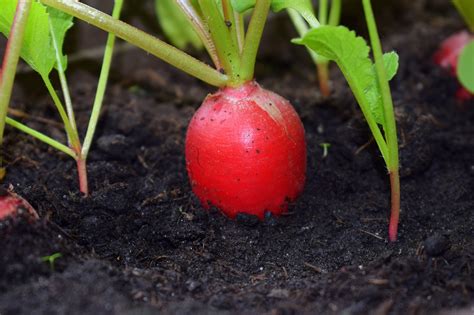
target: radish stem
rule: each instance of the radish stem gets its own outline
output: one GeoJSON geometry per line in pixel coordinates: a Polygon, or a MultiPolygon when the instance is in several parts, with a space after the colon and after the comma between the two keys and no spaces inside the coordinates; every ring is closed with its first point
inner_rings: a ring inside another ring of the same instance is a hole
{"type": "Polygon", "coordinates": [[[88,185],[87,170],[86,163],[86,159],[80,157],[76,160],[77,164],[77,168],[79,181],[80,191],[86,196],[90,195],[89,194],[88,185]]]}
{"type": "Polygon", "coordinates": [[[63,105],[58,96],[48,76],[42,76],[42,78],[48,91],[50,94],[63,122],[69,142],[70,142],[70,146],[76,146],[80,145],[79,135],[78,137],[77,129],[73,129],[70,123],[69,118],[65,110],[63,105]]]}
{"type": "MultiPolygon", "coordinates": [[[[79,179],[80,191],[87,196],[88,194],[87,160],[88,155],[92,141],[97,125],[102,106],[109,75],[115,43],[115,35],[109,32],[103,59],[102,66],[95,98],[88,126],[82,147],[83,149],[79,148],[77,163],[78,177],[79,179]]],[[[123,6],[123,0],[115,0],[112,16],[113,18],[118,20],[123,6]]]]}
{"type": "Polygon", "coordinates": [[[256,3],[248,28],[244,43],[243,52],[241,58],[241,67],[240,78],[245,82],[253,79],[257,53],[265,24],[268,14],[271,2],[271,0],[258,0],[256,3]]]}
{"type": "Polygon", "coordinates": [[[72,105],[71,97],[70,96],[69,89],[62,61],[61,62],[60,48],[59,48],[51,20],[50,18],[49,21],[50,33],[55,52],[56,64],[64,99],[68,118],[72,129],[77,133],[77,129],[74,112],[72,105]]]}
{"type": "Polygon", "coordinates": [[[329,15],[328,25],[335,26],[339,25],[340,24],[341,8],[341,0],[332,0],[331,3],[331,7],[329,15]]]}
{"type": "Polygon", "coordinates": [[[390,172],[391,192],[391,208],[392,210],[389,225],[389,238],[391,242],[396,241],[397,237],[398,226],[399,220],[400,210],[399,212],[400,206],[400,184],[399,173],[398,168],[397,170],[390,172]]]}
{"type": "Polygon", "coordinates": [[[237,33],[237,40],[239,49],[239,53],[242,53],[245,37],[245,27],[244,22],[243,15],[239,13],[236,11],[234,11],[235,28],[237,33]]]}
{"type": "Polygon", "coordinates": [[[317,70],[318,76],[319,86],[321,93],[324,97],[329,97],[331,92],[329,82],[329,62],[327,61],[322,61],[324,62],[319,61],[317,64],[317,70]]]}
{"type": "Polygon", "coordinates": [[[224,20],[221,14],[220,9],[215,0],[199,0],[199,3],[204,16],[207,18],[206,22],[210,31],[211,36],[216,47],[218,56],[222,64],[223,69],[229,77],[229,82],[225,85],[239,85],[241,81],[238,76],[238,70],[240,67],[240,57],[237,45],[237,40],[232,40],[232,32],[224,20]]]}
{"type": "Polygon", "coordinates": [[[224,21],[230,34],[230,37],[232,41],[232,45],[238,58],[240,57],[240,50],[238,40],[237,27],[234,13],[230,0],[222,0],[222,9],[224,16],[224,21]]]}
{"type": "Polygon", "coordinates": [[[391,242],[396,241],[400,207],[400,194],[399,171],[399,164],[398,143],[396,125],[393,103],[389,83],[387,79],[386,69],[383,62],[382,47],[380,41],[370,0],[363,0],[363,5],[369,32],[375,63],[377,77],[382,94],[382,98],[384,110],[385,126],[385,134],[388,150],[388,157],[386,160],[387,167],[390,174],[391,182],[391,214],[389,230],[389,238],[391,242]]]}
{"type": "Polygon", "coordinates": [[[328,0],[320,0],[319,3],[319,13],[318,18],[321,25],[325,25],[327,24],[328,16],[328,0]]]}

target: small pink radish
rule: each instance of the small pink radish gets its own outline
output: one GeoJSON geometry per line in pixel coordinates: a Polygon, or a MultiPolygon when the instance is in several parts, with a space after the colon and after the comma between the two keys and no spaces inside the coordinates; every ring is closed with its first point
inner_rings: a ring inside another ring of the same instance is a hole
{"type": "MultiPolygon", "coordinates": [[[[435,53],[433,58],[436,64],[448,70],[453,77],[457,77],[457,68],[459,56],[465,47],[470,41],[474,40],[474,36],[472,36],[469,32],[465,31],[461,31],[452,35],[446,39],[442,42],[440,47],[435,53]]],[[[463,87],[459,87],[456,93],[456,98],[461,101],[465,101],[470,99],[474,97],[474,95],[464,88],[463,87]]]]}
{"type": "Polygon", "coordinates": [[[10,217],[14,217],[19,214],[29,214],[32,218],[37,219],[38,215],[34,209],[26,200],[10,190],[6,190],[0,187],[0,221],[6,219],[10,217]]]}

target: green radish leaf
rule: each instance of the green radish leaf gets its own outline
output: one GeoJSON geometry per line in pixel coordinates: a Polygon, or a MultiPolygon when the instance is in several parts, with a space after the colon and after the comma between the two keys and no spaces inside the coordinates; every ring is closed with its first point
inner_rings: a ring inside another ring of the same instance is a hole
{"type": "Polygon", "coordinates": [[[203,48],[203,43],[192,27],[191,23],[174,0],[155,0],[155,10],[158,17],[158,21],[167,38],[172,42],[172,44],[181,49],[185,49],[189,45],[190,45],[199,50],[203,48]]]}
{"type": "MultiPolygon", "coordinates": [[[[362,37],[358,37],[354,32],[342,26],[322,26],[311,30],[301,39],[293,40],[294,43],[305,45],[321,56],[337,63],[353,92],[359,104],[364,110],[365,113],[371,116],[378,124],[385,125],[382,97],[374,65],[369,57],[370,48],[362,37]]],[[[393,52],[384,55],[384,63],[386,70],[388,79],[393,78],[398,68],[398,55],[393,52]]]]}
{"type": "MultiPolygon", "coordinates": [[[[313,27],[320,25],[315,16],[311,0],[273,0],[271,4],[271,8],[274,12],[278,12],[284,9],[292,9],[296,11],[313,27]]],[[[245,11],[254,7],[256,2],[255,0],[231,0],[232,5],[235,10],[241,13],[245,11]]]]}
{"type": "Polygon", "coordinates": [[[465,46],[459,57],[457,67],[457,75],[459,80],[464,87],[469,91],[474,94],[474,41],[471,42],[465,46]]]}
{"type": "Polygon", "coordinates": [[[455,6],[459,12],[463,17],[466,23],[472,32],[474,32],[474,1],[472,0],[453,0],[453,2],[455,6]]]}
{"type": "MultiPolygon", "coordinates": [[[[62,53],[62,47],[66,32],[72,25],[72,17],[51,8],[47,8],[37,1],[33,1],[25,31],[23,44],[20,56],[37,72],[43,76],[48,76],[51,71],[56,65],[56,52],[52,34],[54,34],[56,41],[59,55],[64,68],[66,68],[67,59],[62,53]]],[[[8,37],[15,13],[18,0],[0,0],[0,6],[3,10],[0,10],[0,32],[8,37]]]]}

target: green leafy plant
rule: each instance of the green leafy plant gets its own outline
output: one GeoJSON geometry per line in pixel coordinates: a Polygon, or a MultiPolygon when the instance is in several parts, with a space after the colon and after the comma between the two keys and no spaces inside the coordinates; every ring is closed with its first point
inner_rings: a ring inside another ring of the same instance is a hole
{"type": "MultiPolygon", "coordinates": [[[[78,172],[80,191],[86,195],[89,193],[87,176],[86,161],[97,124],[102,104],[109,73],[115,39],[114,35],[110,34],[107,41],[102,67],[95,99],[87,131],[83,142],[81,142],[75,119],[74,111],[66,76],[67,58],[62,51],[64,40],[67,32],[73,25],[72,16],[50,7],[47,7],[38,1],[0,0],[0,31],[12,41],[18,36],[24,37],[20,53],[21,58],[27,62],[41,77],[57,109],[65,129],[69,145],[64,145],[59,141],[28,127],[20,122],[8,117],[5,118],[6,123],[42,141],[67,154],[76,160],[78,172]],[[15,18],[15,6],[24,2],[31,4],[31,10],[27,15],[27,25],[21,33],[10,33],[15,18]],[[57,72],[59,79],[63,96],[63,102],[57,93],[50,78],[53,69],[57,72]]],[[[123,0],[116,0],[113,14],[114,18],[119,18],[123,0]]],[[[5,95],[5,100],[2,109],[5,114],[8,108],[9,96],[5,95]]],[[[5,82],[13,84],[12,77],[5,82]]]]}
{"type": "Polygon", "coordinates": [[[391,185],[391,215],[389,229],[389,237],[391,241],[396,241],[400,207],[400,193],[398,147],[397,132],[389,81],[396,73],[398,66],[398,56],[394,52],[383,54],[371,5],[369,0],[362,0],[370,37],[375,63],[370,60],[369,55],[370,48],[363,39],[345,27],[341,26],[320,26],[309,31],[302,39],[294,40],[295,43],[302,44],[315,51],[318,55],[335,62],[339,67],[344,75],[359,105],[373,135],[384,160],[390,175],[391,185]]]}

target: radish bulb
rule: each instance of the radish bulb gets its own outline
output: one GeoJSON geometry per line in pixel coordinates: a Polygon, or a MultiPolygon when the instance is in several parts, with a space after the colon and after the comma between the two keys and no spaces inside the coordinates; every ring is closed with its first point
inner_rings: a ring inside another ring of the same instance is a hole
{"type": "Polygon", "coordinates": [[[215,206],[228,216],[234,218],[239,213],[254,215],[263,220],[266,211],[278,216],[287,210],[288,202],[296,199],[303,189],[306,175],[306,146],[303,126],[295,110],[287,100],[276,94],[262,88],[253,80],[238,87],[225,87],[208,96],[193,117],[188,128],[186,140],[186,164],[193,191],[198,197],[205,208],[215,206]]]}

